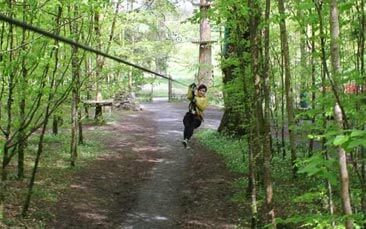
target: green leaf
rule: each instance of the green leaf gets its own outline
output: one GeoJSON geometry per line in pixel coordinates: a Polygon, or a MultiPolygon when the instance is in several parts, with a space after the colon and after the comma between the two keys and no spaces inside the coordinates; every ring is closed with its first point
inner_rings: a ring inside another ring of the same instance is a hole
{"type": "Polygon", "coordinates": [[[338,184],[338,176],[337,178],[336,174],[329,172],[325,172],[323,175],[323,177],[327,179],[331,184],[331,185],[335,185],[334,186],[338,184]]]}
{"type": "Polygon", "coordinates": [[[352,132],[350,136],[353,137],[366,136],[366,132],[364,131],[359,130],[356,130],[352,131],[352,132]]]}
{"type": "Polygon", "coordinates": [[[339,135],[334,139],[333,143],[335,146],[339,146],[343,144],[349,140],[349,136],[343,135],[339,135]]]}
{"type": "Polygon", "coordinates": [[[309,192],[305,193],[297,197],[296,196],[294,200],[295,204],[297,201],[297,203],[301,202],[310,203],[315,200],[319,200],[323,198],[324,198],[324,194],[321,192],[309,192]]]}
{"type": "Polygon", "coordinates": [[[298,173],[304,173],[308,175],[308,176],[312,176],[320,172],[322,170],[316,165],[318,164],[313,164],[311,163],[306,166],[300,169],[299,169],[298,173]]]}
{"type": "Polygon", "coordinates": [[[314,8],[314,4],[311,2],[302,2],[298,4],[298,9],[301,10],[309,10],[314,8]]]}
{"type": "Polygon", "coordinates": [[[366,144],[366,139],[362,138],[351,138],[351,139],[347,145],[347,149],[351,150],[352,149],[359,146],[364,146],[365,148],[366,144]]]}

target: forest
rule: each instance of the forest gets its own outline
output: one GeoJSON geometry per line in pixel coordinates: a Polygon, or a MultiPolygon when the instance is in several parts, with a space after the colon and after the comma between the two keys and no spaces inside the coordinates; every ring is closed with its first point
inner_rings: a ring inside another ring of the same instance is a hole
{"type": "Polygon", "coordinates": [[[366,150],[365,111],[366,107],[365,42],[366,10],[363,0],[133,0],[6,0],[0,2],[0,146],[1,163],[0,208],[1,227],[47,228],[47,222],[52,215],[41,210],[44,206],[55,205],[60,194],[66,190],[71,175],[86,167],[103,151],[100,144],[84,135],[85,126],[101,127],[108,122],[107,107],[87,106],[88,102],[95,105],[101,98],[105,101],[127,94],[140,103],[150,103],[154,97],[168,97],[169,103],[178,104],[184,102],[187,86],[193,82],[206,84],[209,88],[207,96],[212,106],[219,107],[223,114],[217,129],[198,131],[196,138],[203,145],[221,156],[230,170],[241,175],[235,185],[238,194],[232,199],[247,210],[239,218],[236,228],[366,228],[366,150]]]}

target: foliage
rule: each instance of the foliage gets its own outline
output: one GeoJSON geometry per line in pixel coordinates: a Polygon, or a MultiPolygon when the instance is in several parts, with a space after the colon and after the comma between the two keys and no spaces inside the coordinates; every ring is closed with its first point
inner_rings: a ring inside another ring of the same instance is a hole
{"type": "MultiPolygon", "coordinates": [[[[348,168],[350,172],[351,190],[353,201],[355,212],[364,212],[366,196],[365,190],[365,160],[364,151],[366,139],[364,130],[365,120],[364,83],[364,52],[365,42],[364,19],[365,13],[363,1],[338,1],[340,25],[340,37],[339,41],[341,74],[336,75],[331,73],[330,46],[329,2],[308,0],[300,1],[285,1],[285,15],[279,15],[277,1],[216,1],[210,18],[219,26],[233,29],[224,33],[231,35],[222,40],[224,55],[228,55],[228,50],[242,54],[245,50],[237,51],[227,44],[233,44],[237,47],[245,47],[245,43],[251,40],[243,35],[246,27],[251,28],[252,24],[248,24],[248,15],[252,15],[254,10],[247,6],[255,3],[260,6],[259,11],[260,33],[263,34],[267,22],[270,28],[269,41],[270,68],[269,73],[271,105],[271,125],[272,137],[282,137],[276,140],[278,151],[282,150],[282,158],[272,150],[272,163],[274,198],[277,214],[286,217],[285,221],[277,221],[282,225],[297,227],[324,228],[330,227],[333,220],[338,227],[343,223],[342,204],[339,200],[342,196],[337,190],[331,196],[324,187],[329,183],[334,190],[340,189],[337,149],[347,149],[348,168]],[[281,49],[279,23],[281,19],[285,21],[288,38],[289,62],[292,77],[290,87],[295,99],[293,105],[296,109],[296,124],[288,127],[286,109],[284,71],[284,55],[281,49]],[[299,190],[292,189],[292,185],[298,184],[297,180],[289,180],[282,187],[283,176],[289,176],[287,169],[293,169],[288,165],[287,148],[289,140],[289,129],[296,134],[296,151],[298,172],[297,176],[301,177],[303,194],[299,199],[299,190]],[[342,127],[334,119],[333,109],[336,100],[343,109],[346,121],[342,127]],[[333,215],[329,215],[329,208],[324,203],[320,208],[316,205],[321,198],[332,199],[337,210],[333,215]],[[287,213],[281,212],[282,203],[294,198],[294,207],[290,205],[287,213]],[[271,2],[269,22],[264,21],[264,10],[266,2],[271,2]],[[294,191],[284,196],[279,190],[294,191]],[[304,110],[300,105],[304,100],[308,105],[304,110]]],[[[233,55],[228,58],[222,58],[221,65],[223,72],[229,65],[233,69],[232,73],[241,76],[238,80],[246,86],[237,86],[238,93],[230,93],[230,100],[225,101],[225,108],[233,107],[241,110],[242,117],[256,111],[239,104],[251,94],[242,96],[246,88],[254,83],[244,80],[251,72],[237,66],[255,57],[242,55],[233,55]]],[[[264,36],[260,36],[258,46],[248,48],[257,49],[264,55],[264,36]]],[[[224,93],[232,92],[236,87],[224,85],[224,93]]],[[[362,221],[355,216],[355,226],[362,221]]],[[[260,93],[266,93],[260,83],[260,93]]],[[[262,170],[262,164],[258,163],[258,170],[262,170]]],[[[259,190],[259,198],[264,198],[259,190]]],[[[264,56],[259,60],[265,62],[264,56]]],[[[261,101],[263,108],[265,101],[261,101]]],[[[259,130],[256,135],[259,139],[259,130]]]]}
{"type": "MultiPolygon", "coordinates": [[[[271,157],[274,197],[279,224],[293,227],[328,228],[333,221],[339,228],[343,220],[340,186],[336,153],[338,149],[346,149],[351,186],[352,207],[355,211],[355,224],[361,225],[365,218],[366,197],[365,164],[366,133],[365,129],[365,40],[365,7],[362,0],[338,1],[341,34],[339,40],[341,73],[334,76],[331,71],[330,48],[329,1],[293,0],[286,1],[285,15],[279,15],[277,1],[271,1],[269,22],[264,20],[265,1],[215,0],[209,12],[209,18],[214,24],[220,45],[215,45],[215,52],[222,48],[223,53],[217,57],[217,72],[225,71],[224,84],[216,81],[210,96],[217,99],[223,94],[227,113],[236,114],[236,122],[231,123],[234,127],[247,128],[254,126],[254,101],[264,106],[264,93],[270,93],[270,121],[272,137],[278,145],[278,153],[272,148],[271,157]],[[260,68],[265,64],[265,38],[260,36],[258,46],[252,46],[248,32],[254,12],[249,3],[258,3],[258,34],[264,34],[265,25],[270,26],[269,43],[269,68],[267,72],[259,71],[260,76],[268,73],[270,90],[265,92],[263,80],[258,85],[260,100],[254,99],[253,57],[250,52],[254,48],[258,50],[260,68]],[[294,95],[294,107],[299,108],[296,117],[297,124],[287,127],[283,55],[280,40],[279,22],[283,19],[287,24],[290,70],[292,74],[291,91],[294,95]],[[289,171],[293,168],[289,161],[288,153],[289,129],[296,133],[298,179],[292,179],[289,171]],[[343,109],[347,123],[340,127],[334,119],[333,109],[336,99],[343,109]],[[331,216],[326,201],[333,199],[336,211],[331,216]],[[300,102],[304,99],[309,106],[302,110],[300,102]],[[331,193],[325,188],[328,183],[333,188],[331,193]],[[252,121],[244,118],[251,115],[252,121]]],[[[196,53],[198,47],[190,42],[198,37],[198,23],[202,16],[198,12],[187,21],[172,2],[167,0],[143,1],[109,1],[101,0],[79,1],[33,1],[0,1],[0,9],[4,14],[30,23],[46,30],[91,46],[147,68],[171,75],[186,84],[194,80],[194,74],[198,68],[196,53]],[[71,30],[74,25],[78,32],[71,30]],[[97,25],[97,14],[100,20],[97,25]]],[[[3,163],[2,176],[9,170],[10,186],[14,185],[14,172],[8,164],[17,167],[16,155],[22,143],[29,141],[25,150],[26,163],[31,163],[38,148],[34,137],[38,136],[40,127],[53,114],[64,117],[64,122],[70,124],[71,100],[70,90],[76,86],[71,60],[74,54],[72,47],[5,23],[0,22],[0,144],[0,153],[3,163]]],[[[81,80],[79,95],[81,100],[94,99],[100,90],[104,98],[110,98],[118,92],[130,90],[139,92],[143,84],[154,85],[156,94],[163,95],[162,87],[167,88],[166,83],[131,67],[78,50],[79,63],[81,80]]],[[[248,152],[246,141],[205,131],[198,134],[202,141],[225,157],[232,170],[247,174],[248,152]]],[[[49,165],[60,166],[61,176],[69,155],[46,152],[40,168],[44,169],[49,165]]],[[[68,138],[59,139],[46,135],[44,145],[57,145],[57,150],[68,151],[68,138]]],[[[51,203],[55,198],[36,184],[35,198],[44,198],[51,203]]],[[[258,201],[262,207],[265,200],[263,187],[258,183],[258,201]]],[[[81,148],[81,155],[86,157],[94,154],[88,151],[97,146],[91,144],[89,149],[81,148]]],[[[185,88],[174,84],[175,94],[185,94],[185,88]]],[[[21,200],[22,194],[8,201],[21,200]]],[[[263,163],[257,163],[257,170],[261,171],[263,163]]],[[[252,131],[258,138],[260,131],[252,131]]],[[[41,219],[48,213],[40,213],[41,219]]],[[[27,175],[31,167],[27,164],[27,175]]],[[[248,185],[247,179],[242,185],[248,185]]]]}
{"type": "MultiPolygon", "coordinates": [[[[86,141],[85,144],[79,147],[79,162],[76,167],[70,167],[69,162],[70,157],[68,145],[70,140],[70,135],[65,131],[58,135],[50,134],[46,135],[45,144],[45,151],[40,171],[39,170],[38,182],[34,192],[33,201],[35,204],[27,218],[15,217],[9,217],[7,221],[7,225],[16,227],[20,225],[30,228],[41,228],[46,222],[54,217],[51,213],[50,209],[55,205],[59,198],[60,194],[67,190],[72,177],[79,170],[85,167],[97,157],[105,152],[99,142],[91,139],[86,141]]],[[[12,180],[12,184],[8,187],[11,194],[7,200],[8,205],[13,206],[12,210],[6,213],[18,215],[16,212],[12,212],[21,206],[24,198],[25,190],[19,187],[26,187],[28,180],[22,180],[18,181],[12,180]]],[[[33,161],[37,150],[37,136],[33,136],[28,143],[28,153],[26,159],[26,171],[30,171],[33,165],[33,161]]],[[[96,131],[93,135],[98,135],[96,131]]]]}
{"type": "Polygon", "coordinates": [[[300,159],[298,163],[299,169],[298,173],[301,174],[305,174],[310,177],[314,177],[320,179],[328,180],[332,185],[336,185],[338,184],[337,173],[337,169],[338,169],[336,160],[334,159],[326,159],[323,153],[316,153],[311,156],[312,157],[301,159],[300,159]]]}
{"type": "Polygon", "coordinates": [[[227,163],[229,168],[234,171],[240,173],[244,174],[247,172],[247,168],[245,164],[246,159],[243,153],[246,149],[246,144],[244,140],[238,140],[232,139],[228,136],[223,136],[216,132],[211,130],[207,130],[203,131],[197,132],[197,136],[206,146],[215,151],[220,155],[222,155],[224,159],[227,163]]]}
{"type": "MultiPolygon", "coordinates": [[[[327,180],[331,181],[332,185],[338,185],[337,171],[338,170],[335,159],[329,160],[325,159],[324,154],[319,152],[309,158],[305,158],[298,161],[299,171],[299,178],[295,180],[291,180],[291,174],[289,164],[276,155],[272,160],[274,174],[276,203],[278,209],[284,209],[278,211],[277,221],[278,225],[286,225],[292,227],[316,228],[342,228],[343,217],[340,214],[332,215],[326,212],[328,205],[328,200],[326,185],[327,180]],[[304,192],[305,189],[309,189],[308,191],[304,192]],[[335,223],[334,227],[331,224],[335,223]]],[[[242,154],[247,150],[246,143],[242,140],[236,140],[228,136],[224,136],[212,130],[204,130],[198,132],[196,136],[205,145],[223,157],[228,167],[232,170],[243,174],[247,173],[245,156],[242,154]]],[[[248,202],[243,191],[247,184],[247,179],[244,177],[235,183],[237,192],[234,196],[233,199],[244,205],[248,202]]],[[[362,214],[357,214],[353,217],[359,222],[362,222],[362,214]]],[[[334,200],[336,205],[341,203],[334,200]]],[[[263,196],[262,189],[259,196],[263,196]]],[[[250,220],[246,216],[243,220],[250,220]]]]}

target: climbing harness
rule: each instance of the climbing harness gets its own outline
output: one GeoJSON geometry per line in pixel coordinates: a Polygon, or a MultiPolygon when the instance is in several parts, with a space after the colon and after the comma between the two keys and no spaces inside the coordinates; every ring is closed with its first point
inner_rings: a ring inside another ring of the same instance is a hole
{"type": "Polygon", "coordinates": [[[191,92],[192,94],[192,99],[191,97],[190,102],[188,106],[188,109],[190,113],[196,113],[197,111],[197,107],[195,103],[193,102],[195,98],[195,96],[196,84],[194,83],[190,85],[191,92]]]}
{"type": "Polygon", "coordinates": [[[34,32],[50,38],[70,45],[75,46],[84,50],[95,53],[95,54],[100,55],[113,60],[133,67],[138,69],[155,75],[166,79],[184,86],[188,86],[188,85],[173,79],[169,77],[153,71],[149,69],[140,66],[129,62],[120,58],[103,52],[86,45],[82,44],[70,39],[61,36],[44,30],[40,28],[15,19],[7,16],[1,13],[0,14],[0,21],[3,21],[14,25],[34,32]]]}

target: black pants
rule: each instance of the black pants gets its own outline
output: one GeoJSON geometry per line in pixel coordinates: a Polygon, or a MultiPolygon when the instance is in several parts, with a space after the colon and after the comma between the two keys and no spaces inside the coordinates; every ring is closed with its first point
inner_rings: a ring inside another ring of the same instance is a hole
{"type": "Polygon", "coordinates": [[[192,137],[194,129],[198,128],[201,124],[202,121],[201,118],[195,115],[190,112],[187,112],[184,117],[183,119],[184,129],[184,139],[188,139],[188,140],[192,137]]]}

